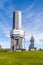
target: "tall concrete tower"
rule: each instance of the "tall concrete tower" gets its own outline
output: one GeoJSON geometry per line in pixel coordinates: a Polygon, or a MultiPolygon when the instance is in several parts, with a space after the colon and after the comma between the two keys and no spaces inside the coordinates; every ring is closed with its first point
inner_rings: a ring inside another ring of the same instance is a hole
{"type": "Polygon", "coordinates": [[[17,11],[13,12],[13,28],[11,32],[11,45],[12,51],[21,50],[22,48],[22,41],[24,37],[24,31],[22,29],[22,18],[21,11],[17,11]]]}
{"type": "Polygon", "coordinates": [[[30,41],[29,51],[30,50],[34,50],[34,38],[32,34],[30,41]]]}

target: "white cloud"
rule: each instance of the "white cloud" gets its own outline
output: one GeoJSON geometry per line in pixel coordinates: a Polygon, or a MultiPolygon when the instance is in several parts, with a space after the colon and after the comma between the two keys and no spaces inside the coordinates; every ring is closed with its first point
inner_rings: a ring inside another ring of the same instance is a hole
{"type": "MultiPolygon", "coordinates": [[[[36,12],[36,10],[33,10],[32,12],[31,9],[28,8],[28,10],[24,12],[25,15],[24,15],[25,16],[23,22],[24,22],[25,32],[26,35],[25,35],[25,39],[26,41],[30,41],[31,35],[33,33],[33,35],[35,39],[35,44],[37,47],[42,47],[43,48],[42,46],[43,46],[43,30],[42,29],[43,29],[43,15],[42,15],[43,13],[42,11],[40,12],[38,11],[36,12]],[[32,23],[30,24],[30,23],[32,23]],[[27,12],[28,11],[28,12],[27,12]],[[30,11],[31,11],[31,12],[30,11]],[[26,21],[26,22],[25,22],[26,21]],[[26,24],[26,25],[25,25],[26,24]]],[[[33,7],[32,7],[33,8],[33,7]]]]}
{"type": "Polygon", "coordinates": [[[12,24],[12,22],[11,21],[13,16],[12,13],[13,13],[14,9],[13,5],[11,4],[11,2],[9,2],[9,0],[0,0],[0,9],[1,9],[1,12],[0,12],[0,43],[2,45],[2,47],[10,47],[10,32],[12,28],[11,27],[12,25],[10,26],[10,24],[12,24]],[[4,6],[7,1],[9,3],[9,6],[7,6],[7,8],[5,8],[5,6],[4,6]],[[9,24],[9,23],[11,23],[9,24]],[[11,19],[11,20],[10,19],[11,19]],[[8,39],[8,40],[7,40],[8,39]]]}
{"type": "Polygon", "coordinates": [[[0,44],[2,48],[10,48],[10,41],[2,40],[4,41],[0,41],[0,44]]]}
{"type": "Polygon", "coordinates": [[[36,4],[37,0],[33,0],[35,1],[24,10],[23,9],[23,13],[27,14],[27,13],[31,11],[31,10],[36,4]]]}
{"type": "MultiPolygon", "coordinates": [[[[4,24],[0,24],[1,25],[0,28],[2,28],[4,35],[9,38],[10,36],[10,32],[11,28],[8,26],[6,25],[8,24],[2,23],[4,24]]],[[[2,31],[1,30],[1,32],[2,32],[2,31]]],[[[0,34],[1,34],[1,33],[0,32],[0,34]]]]}

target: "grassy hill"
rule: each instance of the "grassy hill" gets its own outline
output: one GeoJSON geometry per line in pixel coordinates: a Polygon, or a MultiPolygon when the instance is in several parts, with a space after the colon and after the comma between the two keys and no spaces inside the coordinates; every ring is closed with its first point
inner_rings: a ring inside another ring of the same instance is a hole
{"type": "Polygon", "coordinates": [[[0,53],[0,65],[43,65],[43,51],[26,51],[28,52],[24,51],[26,52],[4,52],[0,53]]]}

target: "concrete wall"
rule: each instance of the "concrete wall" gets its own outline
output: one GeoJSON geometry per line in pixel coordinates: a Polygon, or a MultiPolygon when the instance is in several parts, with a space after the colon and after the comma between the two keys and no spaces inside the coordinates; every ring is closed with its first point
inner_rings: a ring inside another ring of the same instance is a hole
{"type": "Polygon", "coordinates": [[[22,24],[21,26],[22,17],[20,16],[22,16],[20,11],[15,11],[13,14],[13,29],[21,29],[22,27],[21,28],[22,24]]]}

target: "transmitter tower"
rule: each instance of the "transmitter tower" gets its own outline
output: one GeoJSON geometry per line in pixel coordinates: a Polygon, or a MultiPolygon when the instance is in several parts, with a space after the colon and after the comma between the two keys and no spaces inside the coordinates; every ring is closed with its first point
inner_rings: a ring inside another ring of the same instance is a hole
{"type": "Polygon", "coordinates": [[[14,11],[13,14],[13,29],[11,31],[11,35],[10,33],[11,39],[11,47],[12,51],[15,51],[23,49],[22,48],[22,41],[24,38],[24,30],[22,30],[22,16],[21,11],[14,11]]]}

